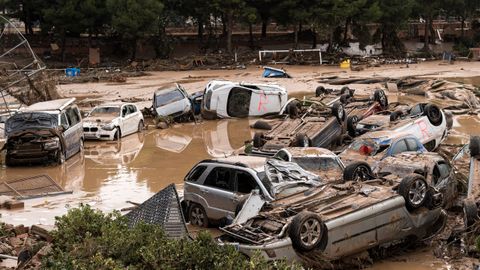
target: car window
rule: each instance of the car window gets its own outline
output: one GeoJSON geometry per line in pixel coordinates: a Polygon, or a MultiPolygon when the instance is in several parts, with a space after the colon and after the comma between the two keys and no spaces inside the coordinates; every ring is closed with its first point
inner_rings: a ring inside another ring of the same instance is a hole
{"type": "Polygon", "coordinates": [[[130,114],[131,113],[135,113],[137,110],[136,106],[132,105],[129,105],[130,114]]]}
{"type": "Polygon", "coordinates": [[[244,194],[249,194],[252,190],[257,189],[259,189],[257,183],[250,173],[243,171],[236,171],[236,177],[235,181],[237,189],[236,188],[237,192],[244,194]]]}
{"type": "Polygon", "coordinates": [[[233,177],[233,173],[231,169],[227,168],[222,168],[218,167],[213,169],[212,170],[208,175],[205,180],[204,185],[229,191],[234,191],[233,177]]]}
{"type": "Polygon", "coordinates": [[[342,169],[336,159],[331,157],[295,157],[294,159],[293,157],[293,162],[297,163],[299,166],[306,170],[313,171],[342,171],[342,169]]]}
{"type": "Polygon", "coordinates": [[[127,106],[123,106],[122,109],[122,117],[124,117],[128,115],[129,113],[129,111],[127,106]]]}
{"type": "Polygon", "coordinates": [[[437,165],[440,173],[440,179],[443,179],[449,176],[451,168],[450,167],[447,163],[441,162],[440,161],[437,165]]]}
{"type": "Polygon", "coordinates": [[[76,111],[75,112],[74,108],[71,107],[66,110],[66,115],[71,126],[73,126],[79,123],[80,122],[80,118],[76,111]]]}
{"type": "Polygon", "coordinates": [[[274,157],[275,158],[277,158],[285,161],[289,161],[289,159],[288,155],[285,151],[281,150],[282,151],[277,152],[274,157]]]}
{"type": "Polygon", "coordinates": [[[410,111],[410,115],[415,116],[413,115],[418,115],[423,113],[423,106],[422,108],[421,104],[418,104],[413,107],[412,107],[410,111]]]}
{"type": "Polygon", "coordinates": [[[391,155],[395,155],[399,153],[406,152],[408,151],[407,145],[405,141],[406,140],[400,140],[395,144],[393,149],[392,150],[391,155]]]}
{"type": "Polygon", "coordinates": [[[175,90],[160,94],[157,94],[155,97],[155,103],[156,107],[160,107],[176,101],[182,100],[184,97],[180,90],[177,89],[175,90]]]}
{"type": "Polygon", "coordinates": [[[409,139],[406,139],[407,146],[409,151],[415,151],[419,150],[419,147],[416,140],[412,138],[407,138],[409,139]]]}
{"type": "Polygon", "coordinates": [[[207,166],[205,166],[201,165],[203,166],[198,166],[193,169],[187,176],[185,180],[189,182],[196,182],[204,172],[206,170],[207,166]]]}
{"type": "Polygon", "coordinates": [[[69,128],[70,126],[68,121],[67,116],[65,112],[64,111],[61,115],[60,120],[60,125],[65,128],[65,130],[69,128]]]}

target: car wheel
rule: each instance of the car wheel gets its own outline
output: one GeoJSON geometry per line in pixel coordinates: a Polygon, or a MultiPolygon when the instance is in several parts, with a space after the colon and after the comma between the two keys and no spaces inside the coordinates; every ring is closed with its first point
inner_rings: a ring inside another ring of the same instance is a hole
{"type": "Polygon", "coordinates": [[[257,132],[254,134],[253,141],[253,145],[255,148],[259,148],[263,146],[265,142],[264,137],[264,136],[263,132],[257,132]]]}
{"type": "Polygon", "coordinates": [[[189,211],[189,218],[190,224],[201,227],[207,228],[209,223],[207,215],[203,207],[200,205],[194,203],[190,206],[189,211]]]}
{"type": "Polygon", "coordinates": [[[310,140],[307,135],[303,133],[300,133],[295,136],[294,145],[296,147],[309,147],[311,145],[310,140]]]}
{"type": "Polygon", "coordinates": [[[289,236],[291,239],[293,247],[297,250],[302,251],[310,251],[318,247],[322,241],[324,237],[325,226],[320,216],[312,212],[305,211],[299,213],[293,218],[289,228],[289,236]]]}
{"type": "Polygon", "coordinates": [[[257,129],[267,130],[271,130],[272,128],[272,127],[268,122],[261,120],[259,120],[255,122],[252,126],[252,128],[257,129]]]}
{"type": "Polygon", "coordinates": [[[351,98],[349,94],[348,93],[346,94],[342,94],[340,97],[340,102],[343,104],[348,104],[351,98]]]}
{"type": "Polygon", "coordinates": [[[317,97],[318,97],[322,95],[326,94],[326,89],[322,86],[318,86],[315,91],[316,98],[317,97]]]}
{"type": "Polygon", "coordinates": [[[470,198],[464,201],[463,212],[463,218],[465,227],[468,228],[475,224],[479,219],[477,206],[474,200],[470,198]]]}
{"type": "Polygon", "coordinates": [[[351,137],[355,137],[356,133],[356,128],[359,121],[359,119],[357,115],[351,115],[353,116],[348,116],[347,121],[347,129],[348,133],[351,137]]]}
{"type": "Polygon", "coordinates": [[[65,162],[65,154],[62,149],[59,149],[57,152],[56,160],[57,164],[61,165],[62,164],[65,162]]]}
{"type": "Polygon", "coordinates": [[[142,132],[144,129],[144,122],[141,120],[138,125],[138,132],[142,132]]]}
{"type": "Polygon", "coordinates": [[[438,106],[437,106],[433,104],[427,104],[424,109],[425,114],[431,123],[432,125],[439,126],[442,122],[442,115],[441,111],[438,106]]]}
{"type": "Polygon", "coordinates": [[[343,104],[337,102],[333,104],[332,109],[332,113],[337,119],[340,123],[342,123],[344,119],[345,115],[345,112],[343,104]]]}
{"type": "Polygon", "coordinates": [[[383,90],[379,89],[374,92],[374,101],[378,102],[382,108],[382,109],[386,109],[388,106],[388,98],[383,90]]]}
{"type": "Polygon", "coordinates": [[[395,111],[391,113],[390,116],[390,122],[393,122],[398,120],[403,116],[403,112],[399,111],[395,111]]]}
{"type": "Polygon", "coordinates": [[[345,87],[342,87],[340,91],[340,95],[348,94],[350,96],[348,97],[353,97],[354,93],[354,90],[349,88],[348,86],[343,86],[345,87]]]}
{"type": "Polygon", "coordinates": [[[299,107],[298,109],[299,102],[297,101],[291,101],[287,106],[287,112],[290,118],[294,119],[298,117],[299,111],[299,107]]]}
{"type": "Polygon", "coordinates": [[[411,174],[402,179],[399,186],[398,191],[400,195],[404,197],[407,209],[414,210],[424,205],[428,200],[427,195],[428,197],[428,186],[426,181],[424,177],[420,175],[416,174],[411,174]]]}
{"type": "Polygon", "coordinates": [[[471,136],[469,145],[470,155],[473,157],[479,157],[480,155],[480,136],[471,136]]]}
{"type": "Polygon", "coordinates": [[[344,169],[343,178],[344,181],[364,181],[373,179],[373,173],[371,168],[368,163],[364,162],[353,162],[344,169]]]}
{"type": "Polygon", "coordinates": [[[121,132],[120,128],[117,127],[115,132],[114,135],[114,140],[120,140],[121,136],[121,132]]]}

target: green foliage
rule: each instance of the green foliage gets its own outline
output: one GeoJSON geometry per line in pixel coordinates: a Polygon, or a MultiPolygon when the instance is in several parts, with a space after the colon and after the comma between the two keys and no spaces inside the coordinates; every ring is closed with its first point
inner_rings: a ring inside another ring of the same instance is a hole
{"type": "Polygon", "coordinates": [[[130,228],[125,219],[116,213],[106,215],[87,206],[82,206],[77,209],[72,209],[64,216],[57,218],[56,223],[58,229],[54,233],[53,251],[42,261],[42,269],[181,269],[210,269],[214,270],[239,269],[301,269],[300,266],[282,261],[268,263],[257,254],[248,259],[237,251],[233,246],[219,246],[208,232],[200,232],[194,240],[186,238],[178,240],[168,239],[159,226],[143,224],[130,228]]]}

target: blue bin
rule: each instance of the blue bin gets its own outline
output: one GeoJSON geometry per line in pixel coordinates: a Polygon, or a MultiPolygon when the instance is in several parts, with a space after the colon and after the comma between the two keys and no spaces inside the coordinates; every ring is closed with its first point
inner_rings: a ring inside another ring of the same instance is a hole
{"type": "Polygon", "coordinates": [[[74,77],[79,75],[80,73],[80,69],[78,68],[66,68],[65,72],[67,77],[74,77]]]}

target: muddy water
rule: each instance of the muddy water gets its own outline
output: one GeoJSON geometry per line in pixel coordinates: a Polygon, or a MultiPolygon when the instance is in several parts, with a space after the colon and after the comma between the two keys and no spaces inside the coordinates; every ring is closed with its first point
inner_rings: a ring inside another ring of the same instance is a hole
{"type": "Polygon", "coordinates": [[[245,140],[249,140],[252,136],[249,126],[249,120],[223,120],[219,121],[208,121],[197,124],[179,125],[167,130],[148,130],[140,134],[135,134],[122,138],[120,142],[87,142],[83,155],[76,155],[68,160],[61,166],[14,168],[1,168],[0,181],[17,179],[46,173],[64,188],[74,194],[54,197],[47,197],[25,201],[26,206],[23,210],[11,211],[0,210],[2,220],[9,223],[20,224],[54,224],[54,216],[64,214],[69,207],[75,207],[82,203],[87,203],[106,211],[118,210],[122,208],[132,206],[125,201],[142,202],[158,191],[172,183],[181,185],[184,177],[194,164],[205,158],[230,156],[235,150],[243,146],[245,140]]]}

